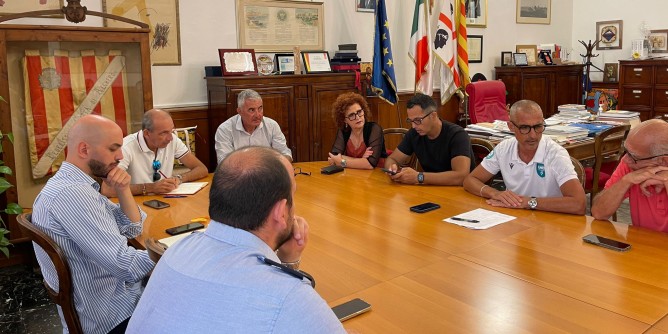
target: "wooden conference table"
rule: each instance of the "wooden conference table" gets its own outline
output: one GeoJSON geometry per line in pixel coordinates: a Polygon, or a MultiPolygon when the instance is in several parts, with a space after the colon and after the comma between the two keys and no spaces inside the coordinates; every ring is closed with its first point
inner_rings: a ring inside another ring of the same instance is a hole
{"type": "MultiPolygon", "coordinates": [[[[306,218],[310,226],[309,244],[303,255],[301,268],[314,276],[317,282],[316,290],[332,306],[360,296],[372,305],[372,311],[345,322],[345,327],[365,333],[486,333],[490,332],[535,333],[561,332],[640,333],[668,333],[668,235],[617,223],[594,220],[590,217],[566,215],[526,210],[496,209],[486,205],[483,199],[469,194],[460,187],[410,186],[394,184],[379,170],[348,170],[334,175],[323,175],[318,172],[325,162],[295,163],[311,176],[297,175],[296,213],[306,218]],[[470,230],[440,220],[480,207],[516,216],[516,220],[485,230],[470,230]],[[583,243],[581,237],[593,233],[633,244],[630,251],[621,253],[583,243]],[[428,201],[439,203],[443,208],[424,214],[410,213],[408,207],[428,201]]],[[[139,243],[149,236],[158,239],[166,237],[165,228],[186,223],[192,218],[208,215],[208,186],[190,198],[164,199],[158,196],[139,197],[137,202],[156,197],[173,205],[164,211],[144,207],[149,216],[139,243]]]]}

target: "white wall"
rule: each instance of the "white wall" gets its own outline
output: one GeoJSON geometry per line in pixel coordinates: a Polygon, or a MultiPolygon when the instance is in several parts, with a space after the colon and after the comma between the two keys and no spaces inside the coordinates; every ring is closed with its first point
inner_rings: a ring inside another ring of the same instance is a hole
{"type": "MultiPolygon", "coordinates": [[[[631,2],[627,0],[589,0],[585,1],[574,1],[573,12],[572,46],[578,54],[586,52],[584,47],[578,43],[578,39],[587,42],[596,38],[596,21],[623,20],[622,45],[622,50],[594,50],[593,54],[599,54],[597,58],[592,58],[592,63],[602,69],[604,63],[614,63],[620,60],[631,59],[631,40],[643,38],[640,31],[640,26],[643,21],[652,29],[668,29],[668,22],[666,22],[666,13],[668,9],[668,2],[664,0],[646,0],[631,2]]],[[[602,81],[602,73],[592,73],[590,77],[594,81],[602,81]]]]}
{"type": "MultiPolygon", "coordinates": [[[[157,107],[168,107],[205,105],[207,100],[203,66],[219,64],[217,48],[237,48],[235,0],[200,0],[196,1],[180,0],[181,66],[156,66],[152,68],[154,103],[157,107]]],[[[572,32],[574,13],[573,0],[552,0],[551,25],[515,24],[516,0],[488,0],[488,20],[486,28],[469,28],[469,34],[483,35],[483,63],[470,65],[471,75],[479,71],[489,79],[493,78],[493,67],[500,65],[500,52],[505,51],[514,51],[517,44],[557,43],[563,45],[573,45],[572,36],[581,35],[572,32]]],[[[372,50],[374,14],[355,11],[355,0],[323,0],[325,9],[325,46],[332,56],[339,43],[357,43],[360,57],[365,61],[371,61],[373,54],[372,50]]],[[[414,67],[407,54],[414,7],[415,2],[410,0],[387,0],[388,15],[398,87],[400,91],[413,91],[414,67]]],[[[90,10],[101,11],[101,0],[83,1],[90,10]]],[[[602,3],[602,1],[578,1],[578,7],[596,8],[588,3],[602,3]]],[[[92,19],[83,25],[101,25],[101,19],[92,19]]],[[[577,13],[577,21],[588,19],[588,14],[577,13]]],[[[593,37],[594,23],[589,19],[591,27],[583,30],[591,31],[593,37]]],[[[64,20],[53,19],[48,23],[61,24],[64,20]]],[[[23,23],[35,22],[30,19],[18,22],[23,23]]],[[[577,22],[578,29],[583,22],[577,22]]],[[[650,2],[658,4],[659,0],[650,2]]]]}

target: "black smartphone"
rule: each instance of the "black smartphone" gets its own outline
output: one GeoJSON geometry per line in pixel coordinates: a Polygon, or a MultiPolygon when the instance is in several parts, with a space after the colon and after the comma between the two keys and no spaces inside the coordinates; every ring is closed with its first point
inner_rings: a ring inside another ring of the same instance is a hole
{"type": "Polygon", "coordinates": [[[334,165],[329,165],[331,166],[324,167],[321,169],[321,173],[323,174],[327,174],[327,175],[336,173],[341,172],[345,169],[344,168],[340,166],[334,165]]]}
{"type": "Polygon", "coordinates": [[[622,252],[627,251],[631,248],[631,245],[629,244],[614,240],[592,234],[590,234],[584,237],[583,236],[583,241],[589,243],[603,247],[622,252]]]}
{"type": "Polygon", "coordinates": [[[391,175],[395,175],[399,172],[397,171],[393,171],[385,168],[381,168],[382,171],[391,175]]]}
{"type": "Polygon", "coordinates": [[[165,232],[171,235],[176,235],[192,231],[199,229],[204,228],[204,224],[197,222],[195,223],[191,223],[178,226],[166,229],[165,232]]]}
{"type": "Polygon", "coordinates": [[[371,305],[361,299],[357,298],[343,304],[333,307],[332,309],[336,316],[342,322],[356,316],[371,310],[371,305]]]}
{"type": "Polygon", "coordinates": [[[440,208],[440,205],[431,202],[427,202],[422,204],[410,207],[410,211],[411,211],[419,213],[423,213],[431,211],[440,208]]]}
{"type": "Polygon", "coordinates": [[[171,206],[167,203],[159,200],[149,200],[144,202],[143,203],[143,204],[149,207],[157,209],[161,209],[166,208],[171,206]]]}

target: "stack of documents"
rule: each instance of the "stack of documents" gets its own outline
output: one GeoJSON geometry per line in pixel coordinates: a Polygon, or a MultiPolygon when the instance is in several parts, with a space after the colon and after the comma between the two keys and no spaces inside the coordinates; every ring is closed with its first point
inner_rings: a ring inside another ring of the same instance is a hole
{"type": "Polygon", "coordinates": [[[498,120],[493,123],[484,123],[484,122],[473,124],[468,125],[465,129],[471,137],[475,137],[493,140],[501,140],[514,135],[508,128],[506,121],[500,121],[498,120]]]}
{"type": "Polygon", "coordinates": [[[574,112],[587,110],[585,105],[577,104],[566,104],[558,106],[558,111],[561,112],[574,112]]]}
{"type": "Polygon", "coordinates": [[[548,136],[559,143],[571,142],[588,137],[589,131],[583,128],[569,125],[550,125],[552,126],[547,126],[543,134],[548,136]]]}
{"type": "Polygon", "coordinates": [[[443,220],[443,221],[472,229],[486,229],[515,219],[516,217],[499,213],[498,212],[482,209],[476,209],[443,220]]]}
{"type": "Polygon", "coordinates": [[[639,112],[626,111],[624,110],[611,110],[602,113],[598,118],[599,121],[610,121],[617,122],[625,124],[630,124],[632,128],[640,123],[639,112]]]}
{"type": "Polygon", "coordinates": [[[613,127],[615,125],[599,122],[588,122],[586,123],[572,123],[571,126],[574,126],[582,128],[588,130],[589,132],[588,136],[590,137],[594,137],[597,133],[601,132],[613,127]]]}

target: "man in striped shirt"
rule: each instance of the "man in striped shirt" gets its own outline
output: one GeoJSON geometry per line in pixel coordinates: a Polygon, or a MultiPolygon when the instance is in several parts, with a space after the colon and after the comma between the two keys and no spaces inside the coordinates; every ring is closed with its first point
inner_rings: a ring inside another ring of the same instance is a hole
{"type": "MultiPolygon", "coordinates": [[[[69,263],[73,284],[74,301],[83,330],[87,333],[106,333],[123,332],[141,294],[141,282],[153,268],[154,264],[149,258],[146,251],[137,250],[127,245],[127,239],[140,235],[146,215],[136,204],[129,188],[131,178],[128,173],[117,166],[123,157],[121,149],[123,137],[120,127],[110,120],[101,116],[89,115],[78,120],[69,132],[67,157],[58,171],[47,183],[36,199],[33,209],[32,219],[34,224],[48,235],[62,248],[69,263]],[[101,177],[106,185],[114,189],[118,197],[118,204],[113,203],[99,192],[99,185],[92,177],[101,177]]],[[[36,255],[46,281],[54,290],[58,290],[57,274],[53,265],[42,249],[36,246],[36,255]]],[[[59,307],[65,333],[67,329],[59,307]]]]}

